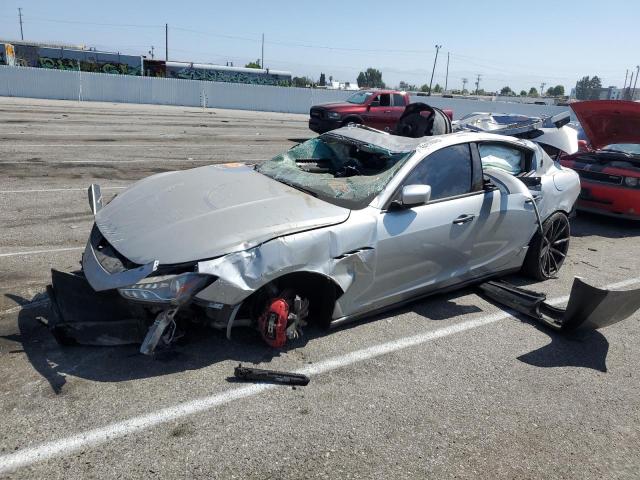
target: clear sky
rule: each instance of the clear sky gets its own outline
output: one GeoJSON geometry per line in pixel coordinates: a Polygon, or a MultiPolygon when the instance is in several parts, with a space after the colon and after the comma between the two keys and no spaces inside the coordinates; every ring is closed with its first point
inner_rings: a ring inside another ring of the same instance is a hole
{"type": "Polygon", "coordinates": [[[181,1],[1,0],[0,5],[0,39],[19,39],[18,6],[23,8],[25,40],[82,44],[125,53],[145,54],[154,44],[156,55],[164,58],[164,24],[169,23],[169,59],[241,65],[260,57],[260,36],[265,33],[265,63],[267,67],[289,71],[298,76],[307,75],[317,80],[321,72],[342,81],[354,81],[359,71],[372,67],[381,69],[385,83],[395,86],[402,80],[419,85],[428,82],[435,54],[434,44],[442,44],[433,83],[445,84],[446,54],[450,51],[449,88],[461,88],[461,78],[468,77],[470,88],[477,74],[482,74],[481,87],[493,91],[507,85],[518,92],[533,86],[563,84],[568,91],[582,75],[600,75],[604,85],[623,86],[626,70],[640,64],[640,2],[636,0],[494,1],[419,1],[279,0],[207,0],[181,1]]]}

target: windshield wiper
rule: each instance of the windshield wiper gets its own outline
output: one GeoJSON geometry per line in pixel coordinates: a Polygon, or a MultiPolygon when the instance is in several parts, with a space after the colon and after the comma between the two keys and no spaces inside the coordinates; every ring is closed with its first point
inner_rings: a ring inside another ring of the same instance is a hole
{"type": "Polygon", "coordinates": [[[314,191],[298,185],[278,179],[277,180],[277,181],[297,190],[308,194],[314,197],[318,198],[318,194],[314,191]]]}

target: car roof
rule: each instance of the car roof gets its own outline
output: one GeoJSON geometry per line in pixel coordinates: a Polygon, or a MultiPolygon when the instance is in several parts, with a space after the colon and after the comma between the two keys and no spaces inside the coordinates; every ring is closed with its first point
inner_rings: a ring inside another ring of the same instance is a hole
{"type": "Polygon", "coordinates": [[[372,129],[358,126],[347,126],[328,132],[322,136],[340,136],[383,148],[393,153],[406,153],[418,150],[430,149],[431,150],[461,143],[479,141],[493,141],[515,143],[527,147],[532,148],[531,142],[513,137],[502,135],[480,132],[460,132],[448,134],[417,138],[403,137],[372,129]]]}

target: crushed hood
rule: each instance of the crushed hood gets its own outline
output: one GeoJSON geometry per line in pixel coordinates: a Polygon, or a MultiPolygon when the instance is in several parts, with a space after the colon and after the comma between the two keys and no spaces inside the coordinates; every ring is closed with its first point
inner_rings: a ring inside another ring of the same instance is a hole
{"type": "Polygon", "coordinates": [[[269,178],[242,164],[228,164],[207,166],[188,170],[158,174],[142,180],[116,197],[95,215],[96,223],[102,234],[117,251],[135,263],[144,264],[157,260],[161,264],[174,264],[205,259],[247,249],[279,236],[340,223],[348,218],[350,211],[320,200],[269,178]]]}
{"type": "Polygon", "coordinates": [[[579,121],[593,148],[599,149],[607,145],[619,143],[640,143],[640,103],[628,101],[605,101],[597,100],[572,103],[570,105],[579,121]]]}

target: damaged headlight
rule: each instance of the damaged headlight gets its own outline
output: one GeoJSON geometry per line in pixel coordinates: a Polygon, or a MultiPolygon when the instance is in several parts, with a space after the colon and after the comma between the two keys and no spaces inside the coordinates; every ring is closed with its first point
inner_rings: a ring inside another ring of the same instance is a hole
{"type": "Polygon", "coordinates": [[[119,293],[127,299],[145,302],[178,305],[184,304],[202,289],[215,280],[215,277],[196,273],[184,273],[186,274],[160,276],[147,278],[131,286],[118,289],[119,293]]]}
{"type": "Polygon", "coordinates": [[[340,113],[336,112],[332,112],[330,111],[328,112],[327,113],[327,118],[333,120],[339,120],[341,117],[340,113]]]}

